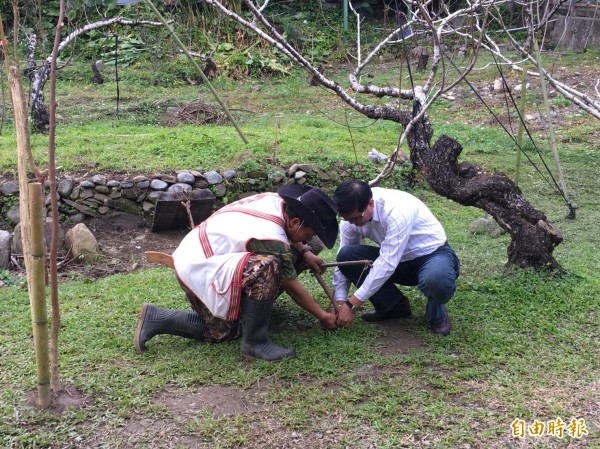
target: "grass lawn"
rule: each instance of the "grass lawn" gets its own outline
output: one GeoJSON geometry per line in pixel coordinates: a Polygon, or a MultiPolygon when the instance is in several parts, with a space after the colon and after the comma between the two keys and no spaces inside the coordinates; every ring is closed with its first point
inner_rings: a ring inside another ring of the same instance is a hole
{"type": "MultiPolygon", "coordinates": [[[[522,167],[520,185],[526,197],[560,229],[565,239],[554,253],[565,272],[554,276],[526,271],[505,275],[503,270],[509,238],[471,234],[469,224],[484,214],[435,195],[420,181],[411,192],[424,199],[442,223],[462,263],[458,289],[448,308],[454,331],[447,338],[430,334],[424,323],[424,299],[416,289],[405,289],[414,309],[412,318],[381,327],[357,319],[351,328],[327,332],[285,296],[279,301],[270,332],[275,343],[297,349],[298,357],[281,363],[247,362],[239,357],[239,342],[211,345],[169,336],[155,337],[144,355],[134,353],[132,341],[140,305],[148,300],[161,307],[188,308],[171,270],[159,268],[96,280],[61,283],[60,374],[73,402],[60,404],[60,412],[39,411],[32,403],[36,393],[35,361],[27,290],[17,283],[0,290],[0,446],[8,448],[286,448],[600,448],[600,274],[599,122],[559,104],[559,150],[569,192],[578,209],[576,220],[566,219],[567,208],[555,189],[528,163],[522,167]],[[525,437],[513,436],[523,426],[525,437]]],[[[246,151],[260,161],[274,154],[284,163],[313,162],[326,166],[338,160],[367,164],[366,152],[373,147],[388,154],[397,140],[398,124],[374,123],[343,109],[336,99],[319,89],[309,87],[304,76],[236,84],[222,79],[215,84],[239,119],[251,143],[245,146],[231,126],[163,128],[164,103],[200,98],[211,101],[205,88],[176,85],[169,89],[139,84],[134,75],[124,76],[120,117],[115,117],[114,82],[95,87],[88,82],[92,76],[73,69],[59,84],[58,164],[62,171],[117,171],[139,173],[185,169],[207,170],[235,167],[238,154],[246,151]],[[351,136],[343,124],[354,125],[351,136]]],[[[491,170],[514,173],[515,146],[463,89],[457,102],[444,101],[430,113],[437,136],[444,133],[457,138],[464,147],[462,158],[491,170]]],[[[15,174],[14,130],[8,123],[0,137],[0,172],[9,177],[15,174]]],[[[325,308],[328,300],[316,280],[304,274],[302,280],[325,308]]],[[[31,138],[37,159],[44,167],[45,135],[31,138]]],[[[549,168],[555,169],[546,139],[537,143],[549,168]]],[[[496,75],[479,73],[482,84],[496,75]]],[[[335,248],[323,256],[329,261],[335,258],[335,248]]],[[[581,57],[580,65],[598,64],[581,57]]],[[[541,159],[530,153],[538,168],[541,159]]]]}

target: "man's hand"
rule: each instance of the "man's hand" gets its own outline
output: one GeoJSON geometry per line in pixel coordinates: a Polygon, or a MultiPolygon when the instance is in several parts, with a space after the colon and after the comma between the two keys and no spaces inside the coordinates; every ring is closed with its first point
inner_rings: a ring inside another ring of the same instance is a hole
{"type": "Polygon", "coordinates": [[[310,269],[318,274],[322,274],[326,271],[326,267],[320,266],[325,262],[322,258],[315,254],[310,251],[304,252],[304,259],[310,269]]]}
{"type": "Polygon", "coordinates": [[[339,301],[338,304],[337,327],[349,327],[354,319],[355,315],[343,301],[339,301]]]}
{"type": "Polygon", "coordinates": [[[325,312],[324,314],[319,320],[322,326],[327,329],[334,329],[337,327],[336,322],[336,317],[335,313],[325,312]]]}

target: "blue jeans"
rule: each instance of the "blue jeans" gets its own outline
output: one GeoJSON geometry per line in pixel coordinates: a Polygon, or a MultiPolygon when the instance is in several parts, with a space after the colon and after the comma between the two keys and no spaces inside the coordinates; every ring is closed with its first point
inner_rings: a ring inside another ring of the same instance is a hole
{"type": "MultiPolygon", "coordinates": [[[[456,288],[456,281],[460,272],[460,266],[458,258],[450,245],[446,243],[430,254],[408,261],[400,263],[393,274],[369,300],[378,312],[385,313],[391,310],[404,296],[395,284],[407,286],[417,286],[427,299],[425,318],[429,322],[441,317],[445,314],[445,305],[454,295],[456,288]]],[[[337,255],[337,262],[367,259],[375,261],[379,256],[379,247],[364,245],[350,245],[340,249],[337,255]]],[[[339,266],[343,275],[359,288],[368,273],[368,269],[364,271],[362,265],[339,266]]]]}

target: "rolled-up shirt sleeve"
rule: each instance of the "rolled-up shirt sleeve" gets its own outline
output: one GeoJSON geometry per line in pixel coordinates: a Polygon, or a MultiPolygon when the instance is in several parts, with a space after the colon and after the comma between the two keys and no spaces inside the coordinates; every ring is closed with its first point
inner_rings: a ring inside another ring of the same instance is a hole
{"type": "MultiPolygon", "coordinates": [[[[345,221],[341,221],[340,226],[340,248],[351,245],[357,245],[361,243],[362,236],[358,228],[345,221]]],[[[350,286],[350,282],[341,272],[337,266],[334,270],[333,275],[334,299],[337,301],[341,301],[347,299],[350,286]]]]}

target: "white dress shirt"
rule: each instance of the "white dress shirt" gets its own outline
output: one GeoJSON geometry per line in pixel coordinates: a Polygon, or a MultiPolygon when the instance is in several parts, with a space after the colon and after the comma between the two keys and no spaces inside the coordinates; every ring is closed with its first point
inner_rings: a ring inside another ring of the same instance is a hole
{"type": "MultiPolygon", "coordinates": [[[[392,275],[399,264],[433,252],[446,242],[447,238],[443,227],[424,203],[414,196],[404,191],[381,188],[372,188],[374,207],[371,221],[360,227],[342,220],[340,227],[340,249],[349,245],[359,245],[364,237],[380,245],[380,255],[375,261],[361,287],[353,294],[362,301],[369,299],[392,275]]],[[[346,279],[337,267],[333,274],[334,298],[339,301],[344,300],[348,297],[350,281],[346,279]]]]}

